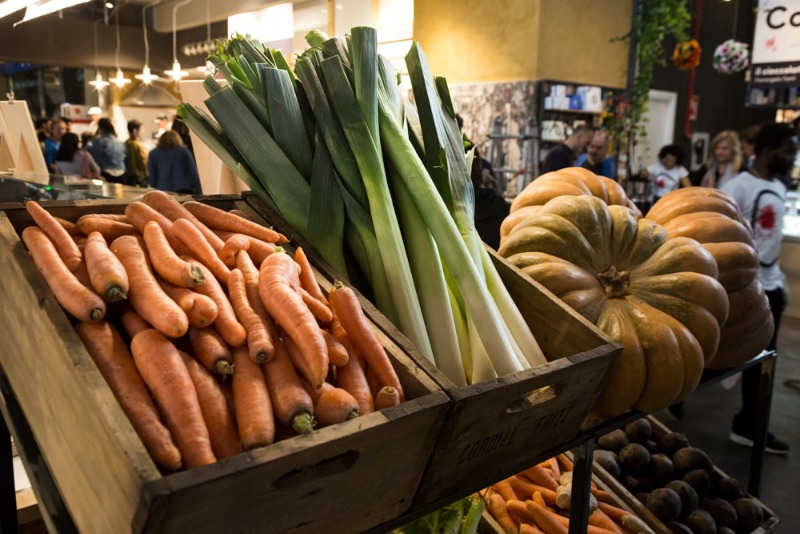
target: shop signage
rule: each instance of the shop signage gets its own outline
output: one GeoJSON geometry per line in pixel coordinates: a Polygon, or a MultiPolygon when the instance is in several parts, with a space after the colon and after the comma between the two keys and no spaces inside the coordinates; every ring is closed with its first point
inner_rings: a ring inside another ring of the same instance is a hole
{"type": "Polygon", "coordinates": [[[689,102],[689,108],[688,112],[690,121],[696,121],[698,116],[699,108],[699,95],[691,95],[689,102]]]}
{"type": "Polygon", "coordinates": [[[751,87],[783,87],[800,85],[800,0],[759,0],[759,4],[752,49],[751,87]]]}

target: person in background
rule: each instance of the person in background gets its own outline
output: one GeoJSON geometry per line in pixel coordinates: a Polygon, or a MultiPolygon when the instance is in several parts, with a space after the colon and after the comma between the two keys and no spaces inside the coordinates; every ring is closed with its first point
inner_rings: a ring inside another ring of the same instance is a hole
{"type": "Polygon", "coordinates": [[[55,155],[55,165],[57,173],[67,176],[78,176],[89,179],[98,179],[102,176],[100,168],[89,153],[85,150],[79,148],[79,139],[77,135],[68,131],[63,136],[58,151],[55,155]]]}
{"type": "Polygon", "coordinates": [[[44,142],[44,156],[49,172],[56,172],[55,160],[55,156],[60,146],[61,140],[66,131],[66,125],[63,120],[59,119],[53,122],[51,134],[44,142]]]}
{"type": "Polygon", "coordinates": [[[574,166],[577,156],[583,152],[591,141],[594,131],[590,126],[583,124],[576,127],[564,142],[550,150],[545,158],[542,169],[542,173],[547,173],[574,166]]]}
{"type": "Polygon", "coordinates": [[[743,167],[742,150],[738,134],[732,130],[724,130],[716,135],[711,142],[709,160],[694,174],[693,185],[698,185],[702,187],[719,188],[726,182],[739,174],[743,167]]]}
{"type": "Polygon", "coordinates": [[[102,112],[101,108],[97,106],[94,106],[89,109],[87,113],[90,117],[91,121],[87,128],[87,131],[94,135],[96,134],[98,127],[99,120],[102,118],[102,112]]]}
{"type": "Polygon", "coordinates": [[[683,148],[678,145],[663,145],[658,154],[658,162],[648,165],[646,171],[654,187],[655,191],[653,202],[672,191],[677,189],[682,186],[688,188],[691,184],[688,170],[683,166],[683,162],[685,155],[683,148]]]}
{"type": "Polygon", "coordinates": [[[182,143],[180,136],[175,131],[169,130],[163,133],[159,139],[157,146],[150,152],[147,163],[149,184],[153,187],[161,190],[187,194],[202,194],[202,189],[196,165],[190,153],[182,143]]]}
{"type": "MultiPolygon", "coordinates": [[[[755,140],[755,161],[748,169],[722,185],[720,189],[735,199],[744,217],[752,226],[754,234],[754,247],[758,254],[760,263],[757,278],[765,289],[774,321],[775,329],[767,350],[775,350],[781,316],[786,305],[785,278],[779,266],[779,257],[782,240],[782,223],[785,210],[786,187],[780,178],[791,170],[797,151],[792,129],[786,124],[767,123],[759,131],[755,140]]],[[[729,440],[735,443],[752,447],[756,424],[759,384],[762,373],[759,366],[752,366],[742,372],[742,408],[734,418],[729,440]]],[[[766,442],[766,451],[775,454],[787,454],[789,445],[769,433],[766,442]]]]}
{"type": "Polygon", "coordinates": [[[608,156],[610,138],[608,132],[603,130],[598,130],[594,134],[585,154],[580,155],[577,159],[575,165],[581,167],[585,168],[597,175],[615,179],[617,173],[616,162],[613,157],[608,156]]]}
{"type": "Polygon", "coordinates": [[[95,134],[91,132],[87,131],[83,131],[80,136],[81,140],[81,148],[88,149],[92,142],[95,136],[95,134]]]}
{"type": "Polygon", "coordinates": [[[147,187],[147,151],[139,140],[139,136],[142,124],[140,121],[134,119],[127,123],[127,127],[129,134],[128,139],[124,142],[126,150],[126,167],[127,173],[133,185],[143,187],[147,187]]]}
{"type": "Polygon", "coordinates": [[[162,113],[157,115],[153,122],[154,122],[155,126],[155,130],[152,135],[154,141],[158,140],[164,132],[168,131],[169,127],[168,119],[166,114],[162,113]]]}
{"type": "Polygon", "coordinates": [[[181,138],[183,144],[187,149],[190,153],[195,161],[196,163],[196,160],[193,149],[192,140],[188,126],[179,118],[176,116],[173,120],[170,130],[177,132],[181,138]]]}
{"type": "Polygon", "coordinates": [[[500,194],[493,188],[484,186],[484,168],[479,154],[476,148],[473,158],[471,172],[471,177],[475,195],[475,205],[474,220],[476,229],[482,241],[494,249],[498,249],[500,245],[500,228],[504,219],[509,215],[510,206],[500,194]]]}
{"type": "Polygon", "coordinates": [[[64,117],[62,120],[64,123],[66,128],[66,132],[71,132],[72,130],[72,119],[64,117]]]}
{"type": "Polygon", "coordinates": [[[97,133],[87,150],[92,156],[100,167],[103,178],[107,181],[114,183],[126,183],[125,168],[125,164],[126,152],[124,144],[116,138],[116,133],[113,125],[110,119],[106,118],[102,118],[98,120],[97,133]]]}
{"type": "Polygon", "coordinates": [[[742,150],[743,168],[751,167],[755,159],[755,139],[760,128],[760,125],[751,125],[741,130],[739,134],[742,150]]]}
{"type": "Polygon", "coordinates": [[[49,136],[49,131],[51,127],[52,121],[49,119],[42,117],[40,117],[35,120],[35,127],[37,134],[37,138],[40,144],[43,144],[49,136]]]}

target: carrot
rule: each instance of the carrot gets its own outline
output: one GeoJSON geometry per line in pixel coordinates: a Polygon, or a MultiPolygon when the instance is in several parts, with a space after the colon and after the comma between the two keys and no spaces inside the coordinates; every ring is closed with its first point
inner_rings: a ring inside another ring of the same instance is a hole
{"type": "Polygon", "coordinates": [[[525,504],[524,500],[511,499],[506,501],[506,508],[511,517],[525,524],[535,524],[535,520],[531,513],[528,510],[525,504]]]}
{"type": "Polygon", "coordinates": [[[277,420],[283,425],[290,428],[301,434],[311,433],[315,424],[313,400],[305,390],[293,366],[287,351],[281,339],[275,335],[274,339],[275,352],[273,358],[263,365],[265,377],[277,420]]]}
{"type": "Polygon", "coordinates": [[[81,261],[81,253],[77,245],[65,229],[54,219],[56,218],[34,201],[28,201],[26,204],[26,209],[33,219],[36,224],[49,239],[69,271],[73,272],[78,268],[81,261]]]}
{"type": "Polygon", "coordinates": [[[568,528],[561,523],[558,518],[558,514],[551,512],[546,508],[530,500],[525,502],[526,507],[531,515],[535,518],[536,523],[541,530],[547,534],[568,534],[568,528]]]}
{"type": "Polygon", "coordinates": [[[240,251],[236,256],[236,268],[240,270],[244,277],[247,299],[254,311],[264,322],[268,326],[268,333],[273,334],[269,326],[274,324],[262,301],[258,288],[259,282],[259,271],[250,256],[245,251],[240,251]]]}
{"type": "Polygon", "coordinates": [[[184,352],[179,352],[189,372],[190,377],[195,387],[202,414],[208,430],[213,452],[218,459],[226,458],[240,453],[242,449],[238,431],[222,388],[215,378],[193,358],[184,352]]]}
{"type": "Polygon", "coordinates": [[[177,348],[157,330],[149,329],[136,334],[131,343],[131,348],[136,366],[153,395],[163,417],[181,453],[184,465],[188,469],[216,462],[211,445],[207,427],[204,421],[196,392],[188,371],[177,348]]]}
{"type": "Polygon", "coordinates": [[[235,234],[226,240],[224,244],[217,252],[219,257],[228,268],[233,269],[236,263],[236,254],[240,251],[247,251],[250,246],[250,241],[248,237],[241,234],[235,234]]]}
{"type": "Polygon", "coordinates": [[[243,234],[237,234],[230,232],[215,230],[215,234],[225,241],[236,235],[245,235],[249,242],[247,252],[256,266],[260,266],[264,259],[275,251],[276,246],[272,243],[268,243],[259,239],[243,234]]]}
{"type": "Polygon", "coordinates": [[[404,402],[404,395],[402,387],[395,371],[381,344],[373,332],[369,323],[366,318],[355,294],[352,290],[337,283],[336,290],[330,295],[332,307],[348,336],[365,360],[380,382],[381,386],[392,386],[398,391],[400,402],[404,402]]]}
{"type": "Polygon", "coordinates": [[[122,324],[129,338],[132,338],[141,331],[153,328],[150,324],[145,321],[136,311],[131,308],[131,309],[125,311],[122,316],[122,324]]]}
{"type": "Polygon", "coordinates": [[[346,365],[349,360],[348,350],[327,330],[322,330],[322,334],[325,339],[328,349],[329,358],[330,364],[339,367],[346,365]]]}
{"type": "Polygon", "coordinates": [[[83,217],[76,223],[76,227],[87,236],[93,232],[100,232],[107,241],[112,241],[124,235],[136,235],[136,229],[130,224],[99,217],[93,217],[83,217]]]}
{"type": "Polygon", "coordinates": [[[253,221],[250,215],[243,211],[238,209],[231,209],[228,213],[235,215],[249,221],[253,221]]]}
{"type": "Polygon", "coordinates": [[[558,480],[561,476],[561,472],[558,463],[557,458],[553,457],[548,460],[549,464],[553,473],[553,475],[554,479],[558,480]]]}
{"type": "Polygon", "coordinates": [[[620,524],[624,516],[631,514],[626,510],[617,507],[605,502],[598,502],[598,509],[604,513],[608,517],[616,523],[620,524]]]}
{"type": "Polygon", "coordinates": [[[227,343],[233,347],[239,347],[245,345],[247,338],[247,333],[245,328],[237,319],[236,314],[230,301],[217,280],[205,266],[198,262],[188,257],[181,258],[192,263],[202,269],[206,281],[202,284],[193,288],[197,292],[206,296],[212,299],[216,305],[218,309],[217,315],[213,323],[216,330],[220,333],[227,343]]]}
{"type": "Polygon", "coordinates": [[[566,455],[562,453],[556,456],[557,460],[563,471],[573,471],[574,467],[573,462],[568,459],[566,455]]]}
{"type": "Polygon", "coordinates": [[[532,525],[523,523],[519,525],[519,534],[543,534],[541,530],[532,525]]]}
{"type": "Polygon", "coordinates": [[[538,465],[535,465],[519,473],[523,476],[527,478],[534,483],[544,487],[552,491],[556,490],[558,486],[557,482],[547,473],[545,469],[538,465]]]}
{"type": "Polygon", "coordinates": [[[126,298],[129,287],[128,275],[118,258],[110,251],[102,234],[93,231],[89,236],[84,250],[85,258],[85,264],[92,286],[103,298],[107,302],[117,302],[126,298]]]}
{"type": "Polygon", "coordinates": [[[325,386],[325,377],[319,384],[311,382],[307,377],[314,376],[316,372],[313,367],[309,365],[308,361],[304,356],[298,346],[285,332],[281,331],[280,336],[294,367],[302,378],[313,388],[319,389],[325,386]]]}
{"type": "Polygon", "coordinates": [[[216,318],[218,313],[218,308],[214,300],[205,295],[184,287],[179,287],[159,279],[158,281],[161,287],[164,291],[186,314],[190,325],[199,328],[203,328],[211,325],[216,318]]]}
{"type": "Polygon", "coordinates": [[[505,501],[513,500],[517,498],[515,493],[512,487],[511,487],[509,479],[505,479],[496,483],[491,486],[498,494],[500,494],[505,501]]]}
{"type": "Polygon", "coordinates": [[[243,448],[248,450],[269,445],[274,442],[275,426],[273,411],[266,381],[261,367],[250,359],[245,347],[238,347],[233,350],[234,366],[234,371],[232,383],[234,398],[235,413],[243,448]]]}
{"type": "Polygon", "coordinates": [[[199,220],[176,199],[171,195],[162,191],[150,191],[142,197],[141,201],[161,213],[169,219],[174,222],[180,219],[184,219],[191,223],[204,237],[208,244],[216,251],[222,247],[223,243],[208,227],[199,220]]]}
{"type": "Polygon", "coordinates": [[[147,223],[151,221],[157,222],[164,232],[167,239],[175,252],[180,256],[190,254],[190,250],[172,235],[172,221],[146,204],[135,200],[126,206],[125,214],[129,221],[136,229],[140,234],[144,234],[144,229],[147,223]]]}
{"type": "Polygon", "coordinates": [[[310,295],[327,305],[327,300],[323,294],[318,284],[314,275],[313,270],[306,255],[301,246],[298,246],[295,252],[295,261],[300,265],[300,279],[301,285],[310,295]]]}
{"type": "Polygon", "coordinates": [[[70,236],[77,237],[82,237],[83,235],[76,227],[75,223],[60,217],[53,217],[67,232],[70,236]]]}
{"type": "Polygon", "coordinates": [[[288,241],[285,236],[279,233],[243,218],[205,204],[197,202],[190,201],[183,204],[183,207],[190,212],[206,225],[210,228],[248,235],[269,243],[284,243],[288,241]]]}
{"type": "MultiPolygon", "coordinates": [[[[610,530],[593,525],[589,524],[587,527],[586,534],[621,534],[611,530],[610,530]]],[[[547,513],[551,514],[551,518],[558,522],[564,527],[568,529],[570,522],[570,518],[561,515],[551,510],[547,510],[547,513]]]]}
{"type": "Polygon", "coordinates": [[[120,222],[130,224],[128,217],[124,213],[120,214],[102,213],[92,213],[86,214],[78,218],[77,223],[86,218],[102,218],[106,219],[120,222]]]}
{"type": "Polygon", "coordinates": [[[95,323],[78,322],[75,328],[84,345],[117,399],[126,415],[156,464],[170,471],[176,471],[181,465],[181,455],[159,413],[125,343],[117,331],[106,320],[95,323]]]}
{"type": "Polygon", "coordinates": [[[154,269],[164,280],[176,286],[191,288],[202,283],[205,279],[201,270],[195,266],[179,258],[170,245],[162,229],[156,221],[150,221],[145,226],[143,234],[148,253],[154,269]]]}
{"type": "Polygon", "coordinates": [[[548,506],[544,499],[542,494],[538,491],[534,491],[532,494],[532,498],[531,500],[545,508],[548,508],[548,506]]]}
{"type": "Polygon", "coordinates": [[[66,311],[81,321],[97,321],[103,318],[106,312],[106,304],[95,292],[83,285],[67,267],[59,255],[53,244],[44,232],[39,227],[31,226],[24,229],[22,233],[22,238],[30,253],[36,265],[58,301],[66,311]]]}
{"type": "Polygon", "coordinates": [[[376,375],[372,368],[367,368],[366,374],[367,382],[369,386],[373,399],[377,396],[381,389],[381,384],[380,384],[376,375]]]}
{"type": "Polygon", "coordinates": [[[86,287],[90,289],[94,289],[92,285],[86,262],[84,257],[81,262],[79,266],[73,273],[78,281],[86,287]]]}
{"type": "Polygon", "coordinates": [[[322,385],[318,390],[312,386],[304,379],[300,378],[301,385],[311,398],[316,410],[316,406],[318,402],[321,395],[335,388],[331,383],[326,381],[322,385]]]}
{"type": "Polygon", "coordinates": [[[331,322],[333,317],[332,312],[326,303],[321,302],[310,294],[305,289],[300,288],[299,293],[304,303],[317,321],[325,325],[329,325],[331,322]]]}
{"type": "Polygon", "coordinates": [[[625,534],[623,530],[612,520],[608,516],[598,509],[589,515],[588,522],[590,525],[598,527],[617,534],[625,534]]]}
{"type": "Polygon", "coordinates": [[[395,406],[400,403],[399,393],[393,386],[383,386],[375,397],[375,410],[381,410],[395,406]]]}
{"type": "Polygon", "coordinates": [[[506,506],[506,501],[504,501],[503,497],[497,494],[492,494],[487,502],[487,508],[489,512],[503,529],[504,532],[515,532],[517,528],[517,524],[510,516],[506,506]]]}
{"type": "Polygon", "coordinates": [[[261,299],[269,313],[297,346],[304,362],[299,370],[313,387],[319,388],[328,373],[328,359],[327,344],[315,319],[296,292],[299,287],[299,269],[294,261],[286,254],[277,250],[264,261],[259,271],[259,281],[258,288],[261,299]]]}
{"type": "Polygon", "coordinates": [[[269,360],[274,354],[273,342],[263,319],[255,312],[248,299],[246,285],[243,273],[236,267],[231,272],[229,279],[229,294],[231,302],[237,317],[246,330],[248,354],[255,363],[263,363],[269,360]]]}
{"type": "Polygon", "coordinates": [[[149,323],[157,330],[167,336],[175,338],[182,337],[188,329],[188,318],[182,309],[163,292],[153,273],[147,255],[135,236],[122,236],[114,241],[111,245],[111,250],[120,260],[128,274],[130,287],[128,294],[129,301],[135,310],[149,323]]]}
{"type": "Polygon", "coordinates": [[[188,331],[188,337],[195,356],[202,365],[209,371],[216,374],[224,376],[233,374],[233,357],[224,339],[213,328],[200,328],[190,327],[188,331]]]}
{"type": "Polygon", "coordinates": [[[611,497],[609,493],[605,491],[597,489],[594,486],[591,490],[592,495],[594,495],[598,502],[611,502],[611,497]]]}
{"type": "Polygon", "coordinates": [[[197,228],[189,221],[185,219],[179,219],[173,222],[172,231],[173,235],[191,251],[191,254],[210,270],[223,285],[227,286],[228,278],[230,271],[228,268],[217,255],[215,250],[209,244],[197,228]]]}
{"type": "Polygon", "coordinates": [[[373,412],[375,410],[373,397],[369,388],[364,370],[364,365],[363,361],[359,355],[353,354],[349,359],[348,363],[344,366],[338,368],[337,378],[339,387],[346,390],[357,400],[359,407],[359,412],[362,416],[373,412]]]}
{"type": "Polygon", "coordinates": [[[548,489],[530,482],[527,478],[520,476],[513,476],[508,479],[510,484],[518,498],[523,501],[531,498],[531,497],[536,491],[544,495],[541,490],[543,489],[548,493],[548,497],[545,501],[551,500],[547,505],[554,505],[556,496],[554,492],[548,489]]]}
{"type": "Polygon", "coordinates": [[[315,405],[315,416],[318,422],[324,426],[331,425],[355,418],[359,416],[358,402],[348,392],[341,388],[333,387],[321,394],[318,399],[315,405]]]}

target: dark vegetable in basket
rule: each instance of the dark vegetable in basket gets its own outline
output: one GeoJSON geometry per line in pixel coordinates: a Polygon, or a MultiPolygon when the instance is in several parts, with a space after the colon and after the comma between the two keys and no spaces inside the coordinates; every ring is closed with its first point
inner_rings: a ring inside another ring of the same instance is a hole
{"type": "Polygon", "coordinates": [[[682,505],[682,512],[681,517],[684,518],[697,508],[699,503],[699,497],[693,487],[683,480],[675,480],[667,484],[666,487],[676,492],[680,497],[682,505]]]}
{"type": "Polygon", "coordinates": [[[617,429],[599,437],[597,441],[597,444],[600,449],[608,450],[617,453],[622,450],[625,446],[629,444],[629,440],[623,429],[617,429]]]}
{"type": "Polygon", "coordinates": [[[630,443],[623,448],[619,454],[621,464],[627,469],[631,471],[641,471],[648,467],[650,463],[650,453],[643,445],[636,443],[630,443]]]}
{"type": "Polygon", "coordinates": [[[764,517],[763,510],[757,502],[749,498],[740,498],[731,503],[735,509],[738,515],[738,520],[734,529],[738,532],[750,532],[760,526],[764,521],[764,517]]]}
{"type": "Polygon", "coordinates": [[[694,534],[717,534],[717,528],[716,523],[711,515],[707,512],[703,510],[696,510],[690,514],[686,520],[686,524],[694,534]]]}
{"type": "Polygon", "coordinates": [[[645,418],[641,418],[628,424],[624,427],[624,431],[630,442],[645,444],[650,438],[652,434],[652,427],[649,421],[645,418]]]}
{"type": "Polygon", "coordinates": [[[689,484],[697,493],[700,498],[708,496],[711,487],[710,478],[707,471],[700,469],[696,469],[684,475],[683,480],[689,484]]]}
{"type": "Polygon", "coordinates": [[[713,463],[703,450],[693,447],[687,447],[677,450],[673,456],[673,461],[676,472],[680,475],[684,475],[689,472],[698,469],[702,469],[709,473],[713,470],[713,463]]]}
{"type": "Polygon", "coordinates": [[[689,441],[682,433],[671,432],[662,436],[659,441],[659,445],[662,452],[672,457],[678,450],[689,446],[689,441]]]}
{"type": "Polygon", "coordinates": [[[609,473],[614,478],[619,479],[621,475],[621,471],[617,455],[610,451],[598,450],[593,451],[593,461],[609,473]]]}
{"type": "Polygon", "coordinates": [[[675,520],[681,515],[681,500],[678,494],[672,490],[667,488],[660,488],[651,492],[647,499],[646,506],[655,516],[663,522],[667,522],[675,520]]]}
{"type": "Polygon", "coordinates": [[[725,499],[717,498],[713,498],[705,505],[705,510],[710,513],[718,526],[734,527],[738,520],[738,514],[732,504],[725,499]]]}

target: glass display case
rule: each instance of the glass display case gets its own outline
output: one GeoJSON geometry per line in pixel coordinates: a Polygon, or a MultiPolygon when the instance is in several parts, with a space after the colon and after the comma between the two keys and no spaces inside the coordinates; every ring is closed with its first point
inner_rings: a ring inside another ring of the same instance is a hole
{"type": "Polygon", "coordinates": [[[783,221],[783,226],[784,240],[791,240],[800,243],[800,191],[787,191],[786,212],[783,221]]]}
{"type": "Polygon", "coordinates": [[[25,202],[29,200],[45,201],[50,200],[120,199],[136,200],[146,193],[147,189],[134,187],[98,180],[85,179],[66,176],[50,175],[49,184],[43,184],[22,180],[14,177],[12,173],[0,173],[0,202],[25,202]]]}

